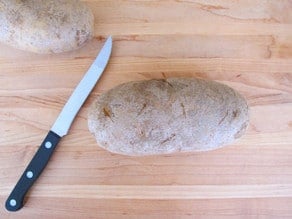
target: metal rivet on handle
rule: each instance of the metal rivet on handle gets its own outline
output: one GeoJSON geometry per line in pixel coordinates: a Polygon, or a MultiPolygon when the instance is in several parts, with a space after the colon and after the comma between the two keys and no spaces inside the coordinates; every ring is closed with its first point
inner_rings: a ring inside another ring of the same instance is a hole
{"type": "Polygon", "coordinates": [[[49,141],[48,140],[45,144],[45,147],[48,149],[52,147],[52,143],[49,141]]]}
{"type": "Polygon", "coordinates": [[[27,171],[26,175],[28,179],[29,178],[32,178],[33,176],[33,172],[31,171],[27,171]]]}
{"type": "Polygon", "coordinates": [[[12,207],[16,206],[17,203],[15,199],[11,199],[9,202],[10,206],[14,206],[12,207]]]}

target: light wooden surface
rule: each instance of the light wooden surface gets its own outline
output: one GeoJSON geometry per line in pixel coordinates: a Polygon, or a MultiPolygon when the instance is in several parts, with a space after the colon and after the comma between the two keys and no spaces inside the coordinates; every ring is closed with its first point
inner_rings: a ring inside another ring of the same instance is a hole
{"type": "Polygon", "coordinates": [[[200,218],[292,218],[292,1],[287,0],[223,1],[216,0],[176,1],[167,0],[159,1],[101,1],[87,0],[95,15],[95,38],[82,49],[65,54],[53,55],[37,55],[16,50],[0,44],[0,218],[200,218]],[[211,152],[168,155],[137,158],[112,154],[98,147],[87,128],[87,111],[89,104],[103,92],[121,83],[134,80],[172,77],[201,77],[219,81],[233,87],[246,97],[250,106],[250,125],[246,134],[239,140],[230,146],[211,152]],[[4,203],[8,195],[54,121],[72,91],[92,62],[108,35],[112,35],[114,40],[112,57],[102,78],[79,113],[68,135],[62,140],[49,164],[27,197],[25,208],[15,213],[9,213],[4,208],[4,203]]]}

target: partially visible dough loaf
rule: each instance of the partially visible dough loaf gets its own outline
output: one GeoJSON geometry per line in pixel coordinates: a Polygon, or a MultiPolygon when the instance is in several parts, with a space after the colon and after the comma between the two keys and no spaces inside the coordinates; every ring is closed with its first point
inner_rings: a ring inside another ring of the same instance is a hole
{"type": "Polygon", "coordinates": [[[94,135],[98,144],[102,147],[114,153],[136,156],[159,154],[165,154],[177,152],[198,151],[205,151],[215,149],[232,142],[243,134],[247,127],[248,123],[248,106],[246,101],[238,92],[227,86],[216,82],[193,78],[169,78],[169,79],[137,81],[122,84],[102,94],[92,105],[89,111],[88,123],[89,129],[94,135]]]}
{"type": "Polygon", "coordinates": [[[0,42],[1,42],[19,49],[39,53],[57,53],[64,52],[76,49],[80,47],[92,37],[94,26],[94,18],[90,9],[83,3],[78,0],[0,0],[0,42]]]}

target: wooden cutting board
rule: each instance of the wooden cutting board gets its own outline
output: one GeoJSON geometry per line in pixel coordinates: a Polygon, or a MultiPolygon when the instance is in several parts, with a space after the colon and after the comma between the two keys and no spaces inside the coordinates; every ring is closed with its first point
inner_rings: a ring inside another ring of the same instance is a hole
{"type": "Polygon", "coordinates": [[[19,51],[0,44],[0,184],[1,218],[217,218],[292,218],[292,2],[288,0],[224,1],[215,0],[177,1],[164,0],[160,1],[101,1],[87,0],[95,15],[95,37],[83,49],[67,53],[55,55],[40,55],[19,51]],[[112,154],[100,148],[87,129],[87,110],[92,101],[105,91],[121,83],[136,80],[158,78],[173,77],[199,77],[215,80],[226,84],[237,90],[246,97],[250,106],[250,125],[246,134],[232,145],[215,151],[207,152],[144,157],[130,157],[112,154]],[[49,164],[28,195],[23,209],[15,213],[7,212],[4,208],[4,203],[8,195],[54,121],[71,93],[100,50],[105,38],[109,35],[113,35],[113,53],[107,69],[77,117],[68,135],[62,140],[49,164]]]}

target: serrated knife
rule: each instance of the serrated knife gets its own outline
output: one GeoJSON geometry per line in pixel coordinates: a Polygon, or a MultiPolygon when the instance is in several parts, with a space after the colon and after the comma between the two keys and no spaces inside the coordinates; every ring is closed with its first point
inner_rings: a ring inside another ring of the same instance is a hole
{"type": "Polygon", "coordinates": [[[26,194],[30,188],[40,175],[43,170],[47,164],[61,138],[67,134],[71,125],[79,110],[83,104],[94,87],[98,80],[102,74],[107,64],[110,57],[112,46],[112,39],[110,36],[106,41],[103,47],[97,57],[75,89],[67,102],[63,108],[57,119],[50,130],[42,143],[32,159],[9,196],[6,202],[5,206],[8,211],[16,211],[22,208],[24,204],[23,201],[26,194]]]}

